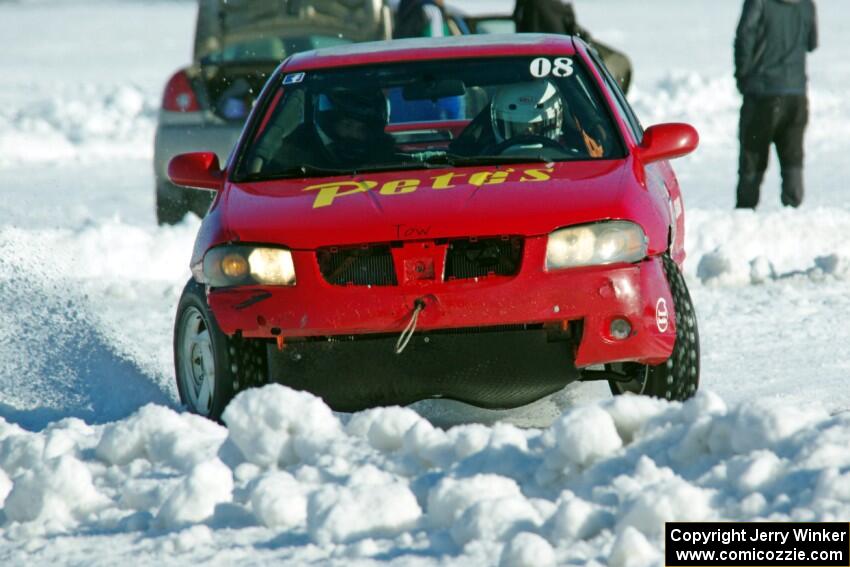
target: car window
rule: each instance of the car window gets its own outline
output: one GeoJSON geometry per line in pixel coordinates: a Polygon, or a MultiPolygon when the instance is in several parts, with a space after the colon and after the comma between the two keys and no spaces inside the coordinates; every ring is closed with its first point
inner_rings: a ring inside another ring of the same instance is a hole
{"type": "Polygon", "coordinates": [[[594,49],[588,49],[589,55],[602,74],[605,82],[614,99],[618,109],[621,115],[625,120],[632,133],[634,140],[638,143],[642,142],[643,134],[643,127],[629,104],[619,84],[613,77],[594,49]]]}
{"type": "Polygon", "coordinates": [[[354,171],[431,168],[436,166],[532,161],[548,162],[624,158],[623,143],[610,119],[610,113],[595,84],[578,57],[510,57],[418,62],[285,73],[280,79],[280,92],[267,95],[276,100],[260,112],[252,132],[237,158],[236,178],[257,179],[350,173],[354,171]]]}
{"type": "Polygon", "coordinates": [[[350,40],[336,36],[307,35],[298,37],[265,37],[230,44],[219,51],[212,53],[204,58],[202,62],[210,64],[241,63],[255,61],[280,61],[294,53],[315,49],[352,43],[350,40]]]}

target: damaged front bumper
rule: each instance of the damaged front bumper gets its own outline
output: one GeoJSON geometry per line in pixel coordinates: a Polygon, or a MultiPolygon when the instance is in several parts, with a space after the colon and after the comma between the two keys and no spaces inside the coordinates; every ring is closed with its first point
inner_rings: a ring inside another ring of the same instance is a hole
{"type": "Polygon", "coordinates": [[[257,286],[210,290],[208,301],[222,330],[229,335],[238,333],[247,338],[275,338],[288,345],[303,339],[358,337],[401,333],[407,325],[417,304],[425,305],[417,319],[417,332],[523,325],[536,325],[548,329],[580,329],[580,336],[573,336],[575,366],[579,368],[613,362],[630,361],[654,365],[669,359],[675,340],[675,319],[672,300],[660,257],[650,257],[639,263],[592,267],[548,272],[544,271],[545,239],[527,239],[522,269],[515,275],[444,281],[421,279],[392,286],[330,285],[320,270],[315,252],[293,251],[298,284],[291,287],[269,287],[257,286]],[[625,320],[630,330],[626,337],[616,337],[610,328],[614,319],[625,320]]]}

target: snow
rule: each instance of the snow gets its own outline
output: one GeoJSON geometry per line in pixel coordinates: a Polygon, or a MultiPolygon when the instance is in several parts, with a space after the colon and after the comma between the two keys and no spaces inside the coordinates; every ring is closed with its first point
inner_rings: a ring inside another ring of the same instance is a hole
{"type": "MultiPolygon", "coordinates": [[[[186,559],[211,540],[262,561],[300,562],[317,558],[334,564],[351,557],[424,558],[460,565],[481,561],[502,565],[557,564],[592,561],[620,565],[651,564],[661,555],[664,521],[741,520],[800,521],[841,519],[850,501],[845,469],[850,463],[850,413],[831,415],[816,406],[799,408],[782,403],[725,405],[717,395],[706,392],[683,404],[630,397],[598,400],[567,409],[562,419],[547,428],[522,430],[506,424],[499,425],[505,432],[469,454],[462,434],[444,438],[454,455],[438,466],[409,458],[420,449],[410,440],[407,450],[376,448],[363,433],[337,426],[320,435],[325,442],[299,446],[297,459],[266,459],[263,463],[227,449],[243,432],[234,424],[278,412],[282,396],[302,402],[288,406],[293,423],[310,423],[322,408],[336,420],[320,399],[276,385],[240,393],[225,414],[226,427],[159,406],[147,405],[125,420],[92,427],[76,419],[61,420],[34,434],[0,419],[0,495],[11,484],[4,506],[0,557],[15,561],[35,537],[56,542],[39,549],[32,558],[45,563],[65,554],[72,563],[87,535],[107,530],[126,553],[149,553],[148,545],[167,546],[175,563],[186,559]],[[550,458],[575,442],[574,429],[601,428],[621,442],[582,460],[560,461],[554,475],[550,458]],[[199,440],[178,441],[195,434],[199,440]]],[[[272,447],[284,428],[255,431],[257,446],[272,447]]],[[[428,422],[422,417],[414,417],[406,433],[428,422]]]]}
{"type": "Polygon", "coordinates": [[[555,555],[550,543],[538,535],[532,533],[524,532],[514,537],[505,547],[499,563],[500,567],[555,567],[555,555]]]}
{"type": "MultiPolygon", "coordinates": [[[[850,513],[850,365],[843,347],[850,339],[844,315],[850,311],[850,213],[844,158],[850,147],[850,103],[844,95],[850,76],[841,41],[850,17],[841,0],[819,1],[822,48],[810,58],[811,121],[807,136],[807,199],[800,210],[779,207],[777,166],[773,160],[758,211],[733,211],[739,98],[731,78],[731,44],[740,2],[576,1],[578,19],[604,41],[626,48],[636,67],[632,102],[643,122],[688,121],[701,131],[700,151],[674,164],[684,191],[687,221],[685,274],[699,314],[703,368],[701,393],[684,404],[628,396],[611,398],[604,383],[575,386],[516,411],[485,411],[447,400],[336,415],[317,397],[276,386],[242,392],[226,410],[223,426],[183,412],[173,382],[171,328],[198,222],[190,217],[174,227],[156,227],[153,216],[152,140],[160,91],[168,75],[190,59],[195,3],[102,0],[96,3],[33,0],[0,4],[0,69],[0,294],[0,563],[4,565],[246,563],[357,565],[658,565],[662,558],[664,520],[845,521],[850,513]],[[664,27],[666,44],[642,30],[664,27]]],[[[509,11],[512,3],[462,3],[470,11],[509,11]]]]}
{"type": "Polygon", "coordinates": [[[35,163],[82,158],[120,159],[130,157],[140,157],[140,146],[145,148],[148,157],[153,157],[152,147],[148,142],[153,134],[158,101],[151,98],[146,99],[139,89],[131,85],[122,85],[105,92],[92,83],[75,89],[62,89],[48,98],[31,101],[22,108],[0,110],[0,165],[19,163],[35,163]]]}

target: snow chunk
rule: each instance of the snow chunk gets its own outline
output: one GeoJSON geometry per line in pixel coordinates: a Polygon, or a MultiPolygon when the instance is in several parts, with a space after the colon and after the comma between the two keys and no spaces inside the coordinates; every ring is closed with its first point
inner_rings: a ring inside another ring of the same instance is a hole
{"type": "Polygon", "coordinates": [[[731,261],[722,250],[718,249],[703,255],[700,259],[697,269],[697,276],[704,284],[718,279],[732,271],[731,261]]]}
{"type": "Polygon", "coordinates": [[[194,466],[190,472],[173,491],[169,496],[158,513],[156,520],[159,525],[168,529],[176,528],[184,525],[203,521],[211,517],[218,504],[231,501],[233,488],[233,480],[231,471],[221,460],[215,459],[194,466]]]}
{"type": "Polygon", "coordinates": [[[452,428],[448,433],[449,439],[453,445],[456,458],[461,459],[468,457],[483,450],[490,441],[491,433],[491,429],[481,424],[469,424],[452,428]]]}
{"type": "Polygon", "coordinates": [[[97,456],[108,463],[116,465],[125,465],[136,459],[146,459],[182,470],[188,470],[194,465],[208,460],[214,456],[226,437],[227,432],[223,427],[207,419],[189,413],[179,414],[169,408],[153,405],[147,405],[125,420],[106,426],[100,441],[95,450],[97,456]]]}
{"type": "Polygon", "coordinates": [[[250,499],[252,510],[259,521],[264,525],[271,528],[289,529],[306,525],[307,513],[307,499],[305,488],[289,473],[280,471],[267,474],[259,481],[251,493],[250,499]]]}
{"type": "Polygon", "coordinates": [[[750,404],[743,404],[734,409],[726,418],[715,422],[709,441],[715,451],[731,451],[738,454],[765,449],[771,449],[776,445],[796,433],[828,417],[827,413],[821,406],[800,406],[769,400],[760,400],[750,404]]]}
{"type": "Polygon", "coordinates": [[[461,546],[473,540],[501,540],[522,530],[535,529],[542,525],[542,520],[536,509],[528,500],[521,496],[509,496],[504,498],[488,499],[477,502],[468,508],[452,526],[451,535],[455,542],[461,546]]]}
{"type": "Polygon", "coordinates": [[[107,499],[95,488],[91,474],[85,463],[68,455],[48,460],[41,465],[14,478],[14,483],[5,500],[5,513],[10,521],[48,523],[59,530],[72,527],[77,523],[107,504],[107,499]]]}
{"type": "Polygon", "coordinates": [[[166,554],[181,554],[195,552],[200,548],[208,547],[213,545],[215,539],[212,531],[208,526],[202,525],[196,525],[180,531],[172,536],[162,544],[161,551],[166,554]]]}
{"type": "Polygon", "coordinates": [[[382,485],[333,486],[320,489],[310,496],[307,509],[307,522],[310,535],[320,545],[349,542],[368,537],[392,537],[409,530],[415,526],[422,513],[415,497],[407,486],[398,482],[382,485]]]}
{"type": "Polygon", "coordinates": [[[631,527],[627,527],[617,537],[612,548],[608,563],[612,567],[642,567],[663,564],[663,558],[661,552],[650,543],[643,534],[631,527]]]}
{"type": "Polygon", "coordinates": [[[249,389],[238,394],[225,410],[222,417],[228,427],[229,438],[240,450],[246,460],[262,467],[278,465],[285,466],[312,459],[324,452],[329,441],[341,435],[343,429],[338,419],[324,402],[314,395],[275,384],[257,389],[249,389]]]}
{"type": "Polygon", "coordinates": [[[17,426],[5,422],[0,423],[0,468],[6,471],[13,478],[22,472],[41,466],[45,461],[67,455],[78,457],[82,450],[90,448],[96,443],[99,435],[93,428],[78,418],[66,418],[51,424],[40,433],[33,433],[22,429],[17,426]]]}
{"type": "Polygon", "coordinates": [[[650,536],[659,536],[665,521],[702,521],[712,517],[713,509],[712,503],[713,491],[693,485],[675,474],[671,469],[658,467],[646,456],[640,459],[633,478],[637,483],[637,492],[626,500],[624,513],[618,524],[619,529],[633,527],[650,536]]]}
{"type": "Polygon", "coordinates": [[[46,440],[44,436],[20,430],[20,433],[14,433],[7,436],[0,442],[0,468],[13,477],[22,472],[37,468],[43,463],[46,440]]]}
{"type": "Polygon", "coordinates": [[[832,467],[823,471],[819,477],[815,489],[815,495],[818,500],[836,501],[845,505],[850,504],[850,473],[841,474],[836,468],[832,467]]]}
{"type": "Polygon", "coordinates": [[[576,496],[571,491],[565,491],[560,498],[560,504],[547,525],[551,541],[568,541],[580,539],[590,539],[606,528],[610,528],[613,523],[613,517],[598,506],[576,496]]]}
{"type": "Polygon", "coordinates": [[[503,550],[499,563],[499,567],[553,567],[556,563],[555,553],[551,545],[544,539],[536,534],[524,532],[515,536],[503,550]]]}
{"type": "Polygon", "coordinates": [[[776,272],[771,262],[765,256],[758,256],[750,262],[750,281],[754,284],[761,284],[771,279],[776,279],[776,272]]]}
{"type": "Polygon", "coordinates": [[[480,501],[506,497],[522,497],[521,490],[514,480],[502,476],[489,474],[480,474],[469,478],[455,479],[451,477],[445,477],[429,492],[427,509],[430,522],[432,526],[449,528],[471,506],[480,501]]]}
{"type": "Polygon", "coordinates": [[[425,466],[443,465],[451,462],[454,457],[454,450],[445,431],[434,427],[430,422],[423,419],[417,422],[406,432],[402,443],[404,453],[415,456],[425,466]]]}
{"type": "Polygon", "coordinates": [[[740,463],[733,460],[730,464],[730,478],[735,480],[738,488],[742,494],[752,493],[760,489],[780,475],[783,468],[783,462],[775,453],[768,451],[757,451],[740,463]]]}
{"type": "Polygon", "coordinates": [[[11,492],[13,484],[11,480],[1,468],[0,470],[0,510],[2,510],[4,506],[5,501],[9,493],[11,492]]]}
{"type": "Polygon", "coordinates": [[[765,497],[761,493],[756,492],[745,497],[740,503],[740,510],[745,516],[743,517],[752,518],[761,515],[764,511],[767,504],[765,497]]]}
{"type": "Polygon", "coordinates": [[[585,406],[568,411],[551,426],[550,430],[554,438],[556,450],[546,455],[547,466],[552,469],[562,469],[570,465],[586,467],[620,449],[623,444],[611,415],[598,406],[585,406]]]}
{"type": "Polygon", "coordinates": [[[661,400],[644,396],[617,396],[603,403],[603,409],[608,412],[613,420],[617,433],[624,443],[630,443],[649,421],[666,411],[669,406],[661,400]]]}
{"type": "Polygon", "coordinates": [[[367,438],[370,444],[376,449],[386,452],[394,451],[402,447],[404,436],[409,429],[419,422],[424,421],[416,412],[408,408],[392,407],[368,409],[355,415],[346,426],[346,430],[349,434],[367,438]]]}

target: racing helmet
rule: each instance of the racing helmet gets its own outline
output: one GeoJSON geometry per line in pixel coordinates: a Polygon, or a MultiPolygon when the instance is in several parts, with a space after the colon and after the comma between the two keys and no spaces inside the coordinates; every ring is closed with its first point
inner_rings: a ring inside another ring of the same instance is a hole
{"type": "Polygon", "coordinates": [[[495,137],[498,143],[521,135],[535,135],[557,140],[561,134],[564,118],[564,103],[558,88],[548,80],[543,79],[530,82],[513,84],[502,87],[494,96],[491,102],[491,121],[495,137]]]}
{"type": "Polygon", "coordinates": [[[332,140],[341,141],[348,137],[346,130],[339,129],[338,125],[347,121],[354,121],[363,125],[367,132],[374,134],[383,133],[389,116],[387,99],[379,89],[337,89],[319,95],[316,107],[315,122],[322,134],[332,140]]]}

